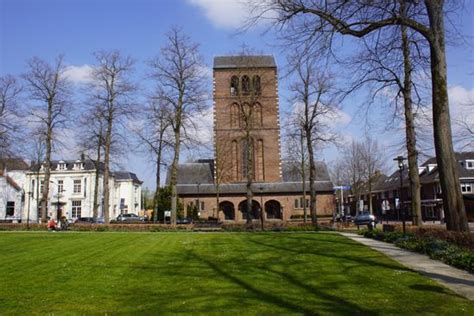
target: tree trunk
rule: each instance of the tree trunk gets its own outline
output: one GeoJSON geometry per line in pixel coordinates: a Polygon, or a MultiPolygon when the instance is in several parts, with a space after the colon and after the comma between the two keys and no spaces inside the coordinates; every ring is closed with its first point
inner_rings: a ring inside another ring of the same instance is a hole
{"type": "Polygon", "coordinates": [[[161,148],[159,148],[158,155],[157,154],[156,173],[156,188],[153,201],[153,211],[154,209],[153,216],[153,222],[156,223],[158,219],[158,203],[160,191],[160,187],[161,177],[160,173],[161,169],[161,148]]]}
{"type": "Polygon", "coordinates": [[[372,187],[373,175],[369,176],[368,187],[369,198],[368,196],[369,204],[369,210],[370,214],[373,214],[373,209],[372,192],[372,187]]]}
{"type": "Polygon", "coordinates": [[[411,195],[411,207],[413,218],[413,225],[418,226],[422,225],[420,186],[420,181],[418,167],[418,154],[416,146],[416,137],[412,101],[411,94],[412,96],[412,68],[410,54],[409,39],[408,41],[406,26],[402,25],[401,27],[402,33],[402,46],[404,62],[404,76],[403,91],[404,105],[406,140],[408,159],[408,166],[411,195]]]}
{"type": "Polygon", "coordinates": [[[53,121],[52,115],[53,107],[52,100],[48,100],[47,134],[46,137],[46,147],[45,164],[44,168],[45,170],[45,174],[43,188],[41,206],[41,220],[43,223],[47,222],[47,206],[49,194],[51,166],[52,139],[52,119],[53,121]]]}
{"type": "Polygon", "coordinates": [[[458,163],[455,157],[452,140],[452,135],[447,86],[447,79],[443,11],[444,0],[425,0],[432,33],[430,46],[432,85],[432,92],[433,122],[435,146],[438,167],[443,200],[443,206],[446,217],[447,229],[455,231],[469,231],[469,228],[459,181],[458,170],[458,163]]]}
{"type": "Polygon", "coordinates": [[[301,140],[301,153],[302,157],[301,162],[301,169],[302,181],[303,201],[303,207],[304,223],[308,222],[307,221],[307,213],[306,196],[306,192],[305,173],[305,168],[304,149],[304,138],[303,129],[301,129],[300,142],[301,140]]]}
{"type": "Polygon", "coordinates": [[[96,167],[95,174],[94,194],[93,201],[93,218],[94,222],[96,222],[98,217],[98,205],[99,207],[98,198],[99,183],[100,169],[99,171],[100,165],[100,161],[101,149],[102,145],[100,139],[99,142],[97,149],[97,159],[95,162],[95,169],[96,167]]]}
{"type": "Polygon", "coordinates": [[[245,137],[247,148],[244,148],[244,150],[249,150],[246,156],[247,160],[246,181],[247,179],[246,186],[246,195],[247,201],[246,205],[247,217],[247,221],[246,219],[247,224],[252,224],[253,228],[253,193],[252,189],[253,177],[253,144],[251,143],[251,139],[249,130],[248,130],[250,122],[246,122],[247,126],[247,129],[245,137]]]}
{"type": "Polygon", "coordinates": [[[171,224],[176,224],[177,208],[177,201],[178,197],[177,190],[177,178],[179,158],[180,144],[181,144],[180,139],[181,138],[180,133],[180,124],[178,123],[174,131],[175,135],[174,157],[171,168],[171,176],[170,181],[171,191],[171,216],[170,220],[171,224]]]}
{"type": "Polygon", "coordinates": [[[103,207],[104,221],[107,225],[110,221],[110,212],[109,208],[110,208],[109,202],[110,198],[109,181],[110,175],[110,155],[111,143],[112,123],[113,119],[111,113],[109,113],[108,121],[108,125],[106,133],[105,145],[104,166],[104,177],[103,184],[104,200],[103,207]]]}
{"type": "Polygon", "coordinates": [[[310,200],[310,211],[312,223],[317,226],[316,202],[316,190],[314,186],[315,184],[316,170],[314,158],[314,154],[311,134],[311,130],[306,129],[305,131],[307,143],[308,156],[309,162],[309,178],[310,200]]]}

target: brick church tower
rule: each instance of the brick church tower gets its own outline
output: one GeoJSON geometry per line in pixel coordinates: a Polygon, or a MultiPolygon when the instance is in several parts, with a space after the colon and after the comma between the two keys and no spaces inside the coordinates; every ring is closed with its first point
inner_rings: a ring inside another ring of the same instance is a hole
{"type": "Polygon", "coordinates": [[[246,182],[247,175],[250,171],[254,182],[282,182],[280,143],[280,127],[279,120],[277,68],[273,56],[220,56],[214,58],[214,148],[215,152],[214,173],[215,180],[222,184],[246,182]],[[254,163],[249,165],[250,160],[254,163]]]}

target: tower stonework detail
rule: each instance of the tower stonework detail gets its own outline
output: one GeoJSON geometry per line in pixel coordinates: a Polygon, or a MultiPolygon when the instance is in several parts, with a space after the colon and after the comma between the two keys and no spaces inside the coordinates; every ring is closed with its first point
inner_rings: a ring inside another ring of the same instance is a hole
{"type": "Polygon", "coordinates": [[[220,179],[219,183],[232,183],[245,182],[249,167],[254,182],[264,182],[269,183],[282,181],[281,170],[280,131],[279,117],[277,68],[273,56],[223,56],[214,58],[214,96],[214,123],[215,177],[220,179]],[[252,165],[248,166],[249,156],[251,156],[252,165]]]}

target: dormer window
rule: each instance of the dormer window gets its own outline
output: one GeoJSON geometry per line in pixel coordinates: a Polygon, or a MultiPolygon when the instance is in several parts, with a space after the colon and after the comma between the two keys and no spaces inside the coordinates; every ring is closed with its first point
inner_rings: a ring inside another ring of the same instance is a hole
{"type": "Polygon", "coordinates": [[[83,164],[81,160],[77,160],[74,164],[74,169],[77,170],[82,170],[83,168],[83,164]]]}
{"type": "Polygon", "coordinates": [[[59,161],[57,166],[57,170],[66,170],[66,163],[63,161],[59,161]]]}
{"type": "Polygon", "coordinates": [[[474,169],[474,160],[466,160],[466,161],[465,165],[466,169],[474,169]]]}

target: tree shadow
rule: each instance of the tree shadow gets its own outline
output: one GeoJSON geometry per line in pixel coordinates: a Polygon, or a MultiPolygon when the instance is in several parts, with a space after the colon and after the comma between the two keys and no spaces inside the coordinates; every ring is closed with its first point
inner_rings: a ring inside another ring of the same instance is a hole
{"type": "MultiPolygon", "coordinates": [[[[297,246],[294,248],[290,248],[279,245],[265,243],[254,238],[249,238],[249,242],[262,246],[282,251],[295,253],[298,254],[308,254],[310,255],[341,259],[354,262],[359,264],[363,264],[376,266],[384,268],[400,270],[405,271],[413,271],[401,265],[386,264],[382,262],[361,256],[339,255],[333,251],[326,249],[324,253],[322,252],[309,251],[307,248],[301,249],[301,246],[297,246]]],[[[350,246],[358,247],[362,247],[366,248],[366,246],[356,243],[350,246]]],[[[319,243],[319,240],[314,241],[319,243]]]]}
{"type": "MultiPolygon", "coordinates": [[[[242,288],[251,293],[257,298],[266,302],[280,307],[292,312],[302,313],[306,315],[319,315],[317,309],[321,309],[320,305],[315,305],[315,309],[313,310],[290,301],[282,297],[260,289],[248,282],[228,272],[215,263],[193,252],[187,254],[191,256],[191,257],[205,264],[214,271],[221,276],[242,288]]],[[[323,309],[335,314],[350,314],[377,315],[377,313],[363,308],[340,297],[328,294],[320,289],[305,284],[288,274],[269,269],[266,270],[282,277],[294,285],[306,291],[306,295],[312,295],[320,299],[325,300],[323,309]]]]}

